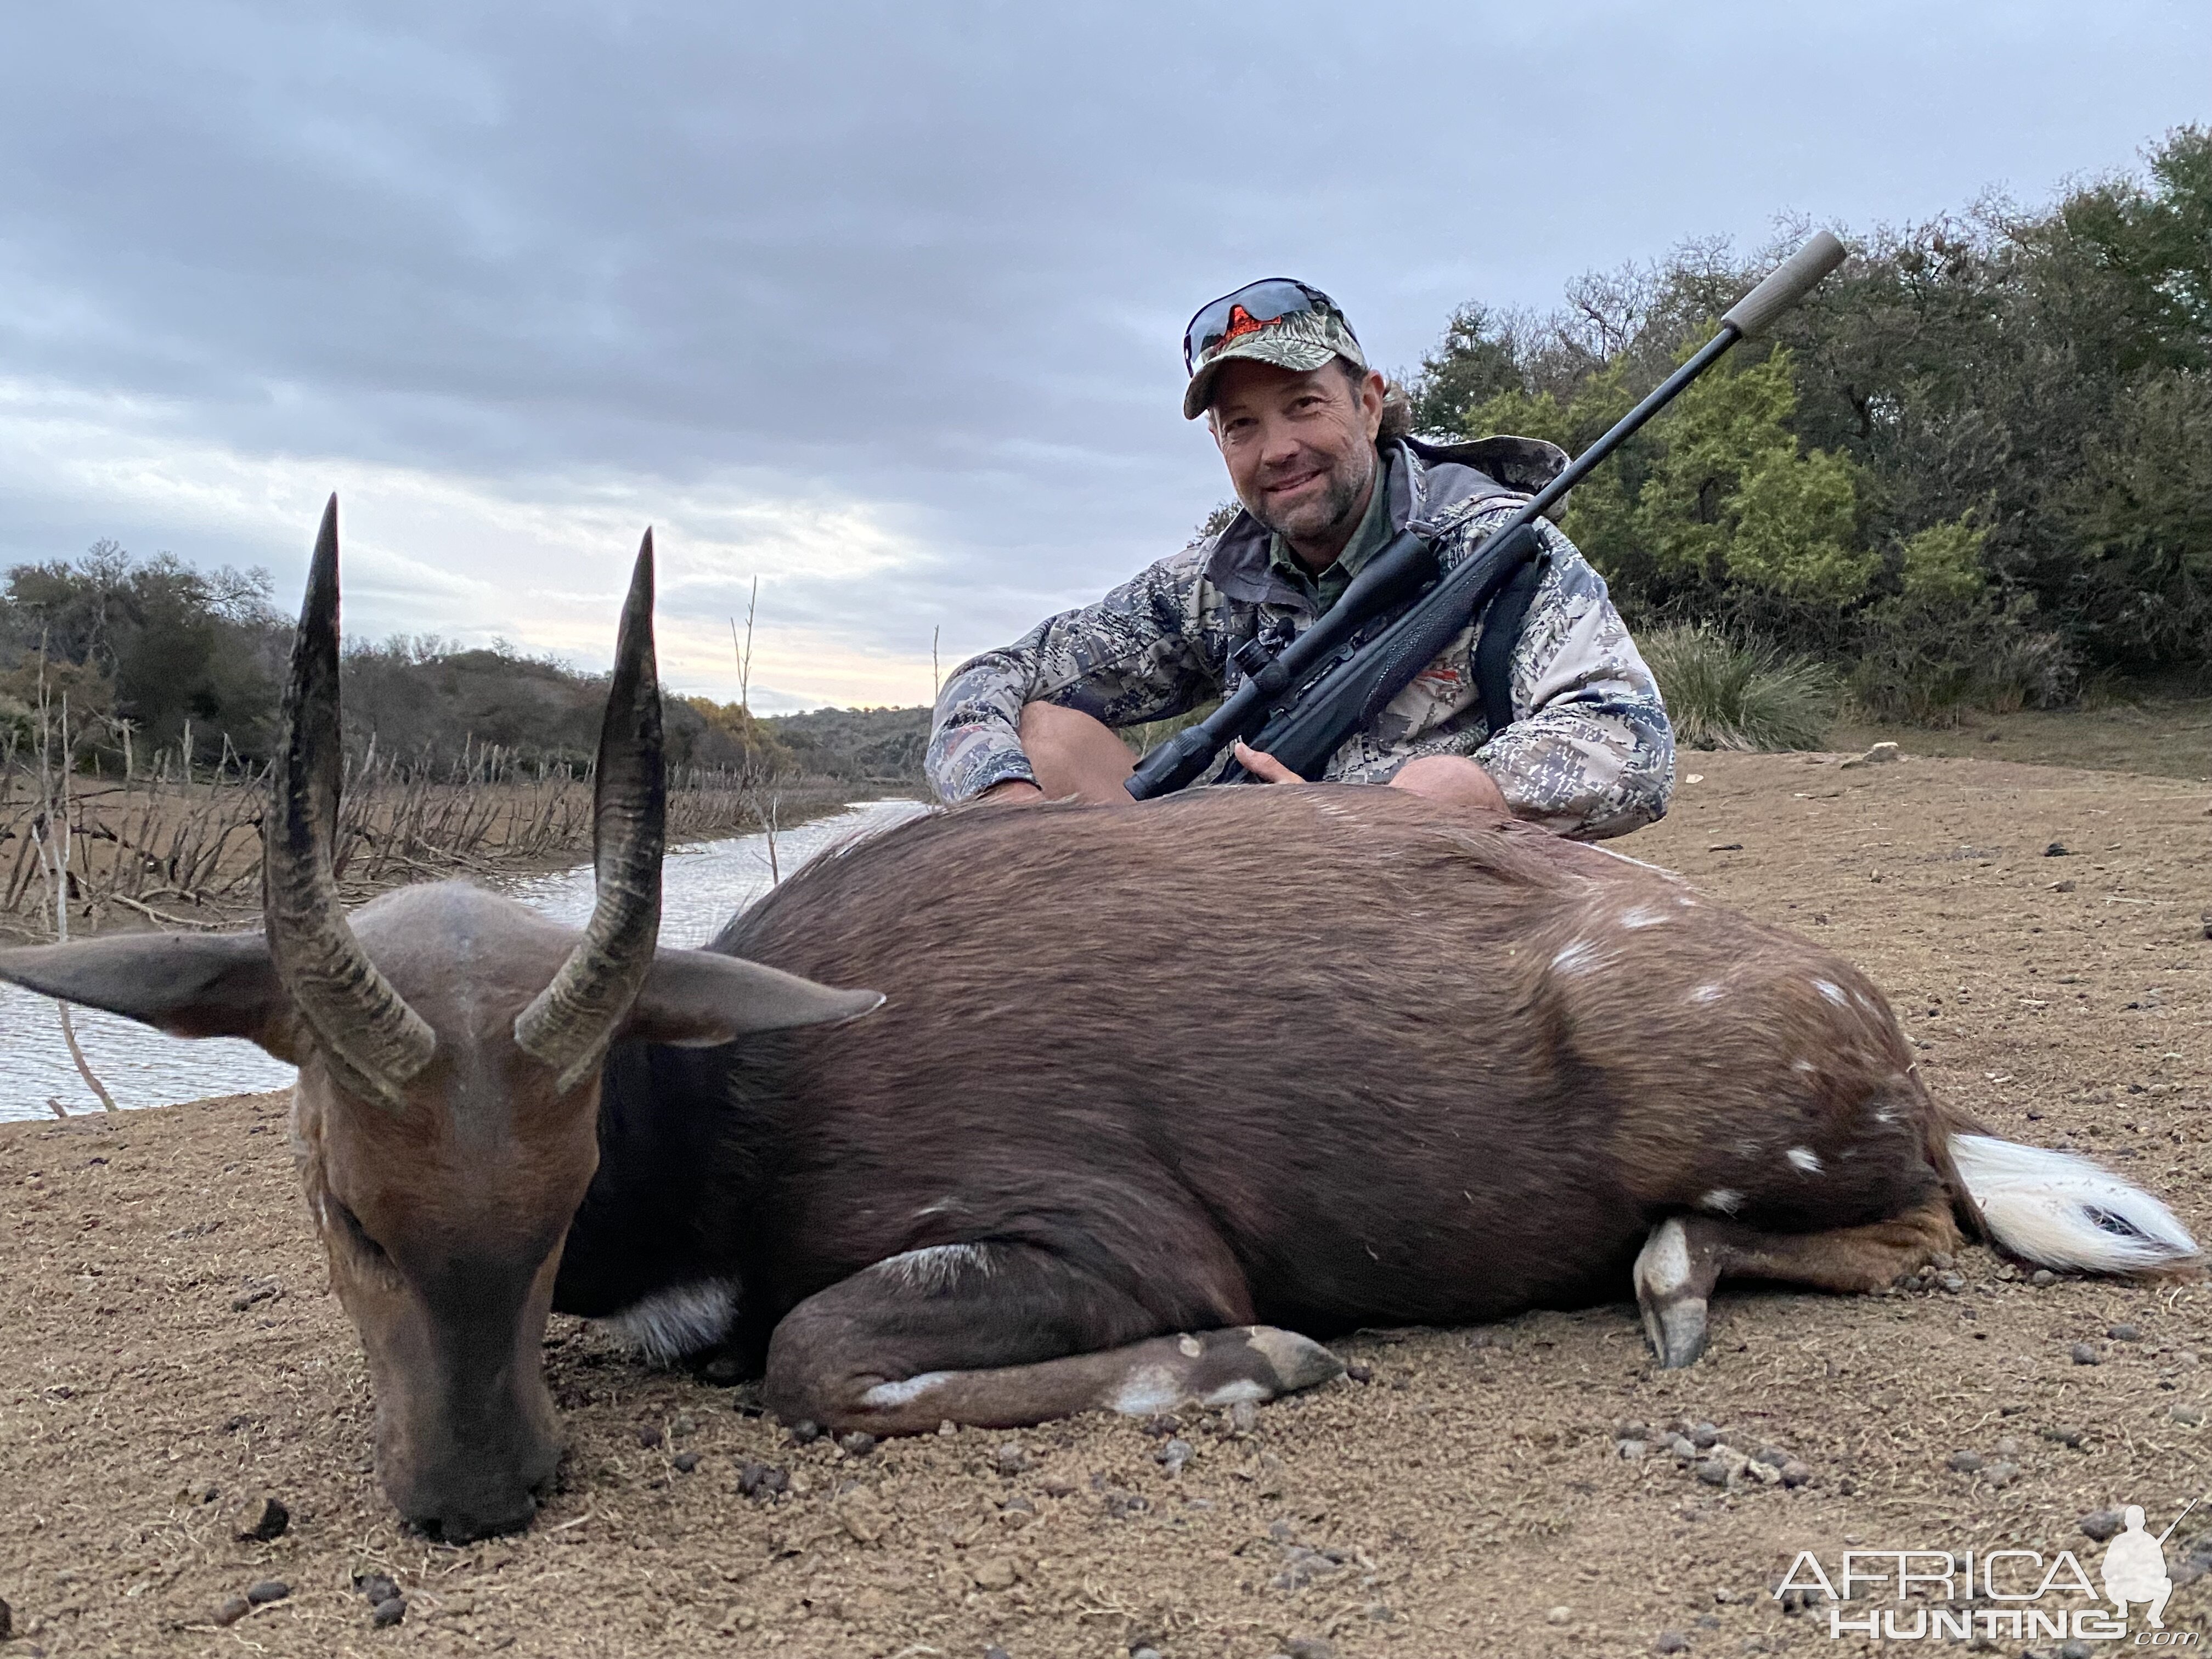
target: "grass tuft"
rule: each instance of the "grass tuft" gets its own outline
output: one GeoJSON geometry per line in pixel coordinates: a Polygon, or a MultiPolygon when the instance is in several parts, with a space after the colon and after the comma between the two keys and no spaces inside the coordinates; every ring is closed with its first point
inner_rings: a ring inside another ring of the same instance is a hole
{"type": "Polygon", "coordinates": [[[1639,641],[1642,653],[1657,681],[1680,744],[1698,750],[1784,750],[1820,748],[1837,716],[1842,688],[1835,672],[1814,659],[1785,654],[1765,644],[1734,640],[1706,626],[1674,624],[1648,633],[1639,641]]]}

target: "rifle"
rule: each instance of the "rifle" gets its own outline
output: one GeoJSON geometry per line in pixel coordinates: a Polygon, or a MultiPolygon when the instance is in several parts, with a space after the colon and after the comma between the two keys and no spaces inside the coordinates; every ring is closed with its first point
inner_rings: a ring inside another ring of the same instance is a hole
{"type": "MultiPolygon", "coordinates": [[[[1710,341],[1449,571],[1439,577],[1434,549],[1410,529],[1397,535],[1366,563],[1331,610],[1278,654],[1249,640],[1231,655],[1245,680],[1209,717],[1160,744],[1138,765],[1125,787],[1141,801],[1187,787],[1232,742],[1243,739],[1310,781],[1340,745],[1375,718],[1542,548],[1535,523],[1575,486],[1740,340],[1755,336],[1843,262],[1846,252],[1833,235],[1818,232],[1729,310],[1710,341]],[[1404,603],[1407,608],[1370,641],[1354,644],[1360,629],[1404,603]]],[[[1249,775],[1233,762],[1219,781],[1246,781],[1249,775]]]]}

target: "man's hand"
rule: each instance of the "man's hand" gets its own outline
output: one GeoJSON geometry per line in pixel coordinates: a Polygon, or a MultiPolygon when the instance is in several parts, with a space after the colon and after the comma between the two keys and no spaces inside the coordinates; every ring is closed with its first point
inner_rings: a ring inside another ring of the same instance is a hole
{"type": "Polygon", "coordinates": [[[1236,761],[1255,779],[1269,784],[1302,782],[1305,781],[1292,769],[1269,754],[1252,749],[1241,739],[1235,743],[1233,751],[1236,761]]]}
{"type": "Polygon", "coordinates": [[[989,787],[975,798],[979,801],[1003,805],[1020,805],[1042,801],[1046,799],[1043,791],[1035,783],[1026,780],[1008,779],[989,787]]]}
{"type": "MultiPolygon", "coordinates": [[[[1495,780],[1476,762],[1460,756],[1426,756],[1407,762],[1391,780],[1390,787],[1453,805],[1476,808],[1504,817],[1511,817],[1511,811],[1495,780]]],[[[1271,755],[1253,749],[1240,740],[1234,747],[1235,759],[1255,780],[1269,784],[1304,781],[1298,774],[1271,755]]]]}

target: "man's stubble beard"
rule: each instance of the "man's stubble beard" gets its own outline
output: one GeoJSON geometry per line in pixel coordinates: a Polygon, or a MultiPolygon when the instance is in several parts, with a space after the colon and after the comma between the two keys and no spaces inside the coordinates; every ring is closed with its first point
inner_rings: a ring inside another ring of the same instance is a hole
{"type": "MultiPolygon", "coordinates": [[[[1326,493],[1321,501],[1286,520],[1273,519],[1248,501],[1243,505],[1260,526],[1291,543],[1322,541],[1340,530],[1346,542],[1356,528],[1358,518],[1364,505],[1361,498],[1379,470],[1379,459],[1370,447],[1366,471],[1348,481],[1341,472],[1331,471],[1326,493]]],[[[1357,450],[1346,460],[1357,459],[1357,450]]]]}

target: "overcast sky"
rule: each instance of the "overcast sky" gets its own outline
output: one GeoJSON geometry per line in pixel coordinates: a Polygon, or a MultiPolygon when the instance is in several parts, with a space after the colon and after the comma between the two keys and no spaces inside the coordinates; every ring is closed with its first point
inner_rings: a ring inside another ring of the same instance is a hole
{"type": "Polygon", "coordinates": [[[2200,0],[1873,3],[1424,4],[804,5],[98,4],[11,8],[0,61],[0,563],[73,555],[100,537],[201,562],[268,565],[290,607],[323,495],[341,494],[349,631],[507,640],[601,665],[628,559],[645,524],[659,526],[663,677],[680,690],[735,696],[727,620],[760,578],[756,706],[927,701],[935,628],[946,667],[1173,551],[1227,489],[1204,429],[1180,419],[1179,329],[1198,302],[1258,276],[1297,274],[1340,299],[1380,366],[1413,367],[1458,301],[1547,307],[1578,271],[1657,257],[1692,235],[1763,246],[1785,214],[1860,230],[1960,207],[1993,185],[2039,201],[2066,178],[2126,167],[2166,128],[2212,114],[2212,8],[2200,0]]]}

